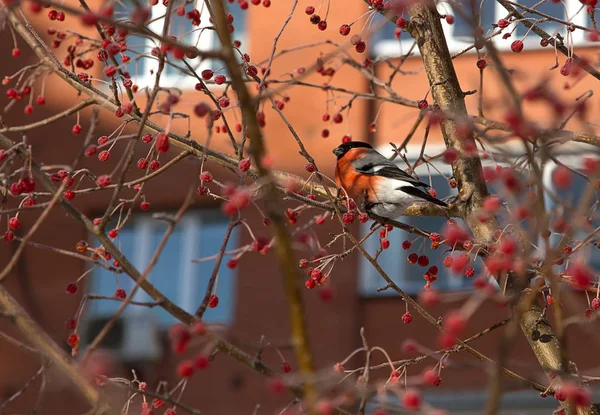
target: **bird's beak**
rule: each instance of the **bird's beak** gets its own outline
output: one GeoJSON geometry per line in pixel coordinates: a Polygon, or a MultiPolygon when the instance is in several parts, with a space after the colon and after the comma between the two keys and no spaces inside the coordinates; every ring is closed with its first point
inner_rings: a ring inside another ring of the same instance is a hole
{"type": "Polygon", "coordinates": [[[343,149],[339,146],[333,150],[333,154],[340,158],[344,153],[343,149]]]}

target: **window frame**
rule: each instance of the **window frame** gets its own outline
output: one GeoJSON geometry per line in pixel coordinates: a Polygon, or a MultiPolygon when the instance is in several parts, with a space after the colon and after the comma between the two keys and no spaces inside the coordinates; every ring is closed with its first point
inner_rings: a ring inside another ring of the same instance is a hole
{"type": "MultiPolygon", "coordinates": [[[[200,209],[187,213],[183,216],[177,226],[182,232],[181,246],[185,248],[179,252],[178,262],[180,267],[176,281],[178,286],[176,298],[168,298],[183,309],[193,312],[200,304],[197,300],[199,289],[203,294],[200,278],[194,268],[199,266],[192,261],[198,259],[196,253],[202,249],[202,238],[204,225],[215,222],[215,218],[223,218],[223,232],[227,226],[227,219],[221,215],[219,209],[200,209]]],[[[151,213],[138,213],[131,217],[134,252],[128,259],[139,270],[145,268],[149,263],[156,249],[152,242],[157,228],[161,226],[161,220],[153,219],[151,213]]],[[[231,309],[224,312],[225,316],[216,318],[209,316],[204,320],[208,324],[228,327],[234,323],[237,298],[236,286],[237,276],[237,269],[231,269],[231,289],[227,293],[231,309]]],[[[122,319],[128,319],[152,321],[163,330],[175,321],[165,322],[158,316],[153,308],[138,306],[130,306],[125,309],[122,315],[122,319]]],[[[114,311],[108,312],[94,309],[92,305],[88,304],[82,317],[83,323],[93,320],[112,316],[114,311]]],[[[119,280],[120,286],[129,294],[136,283],[131,278],[127,277],[119,280]]],[[[98,294],[93,291],[94,278],[98,278],[92,272],[87,279],[85,289],[86,294],[98,294]]],[[[140,302],[149,301],[148,296],[143,290],[138,290],[131,300],[140,302]]],[[[234,228],[229,240],[229,244],[238,244],[238,232],[234,228]]],[[[220,267],[226,266],[225,260],[220,267]]],[[[96,301],[112,301],[110,300],[92,300],[96,301]]]]}
{"type": "MultiPolygon", "coordinates": [[[[408,52],[414,41],[414,40],[404,33],[399,39],[390,39],[380,40],[374,43],[371,48],[371,53],[376,59],[394,58],[399,57],[408,52]]],[[[449,24],[444,18],[441,21],[449,50],[451,54],[457,53],[472,45],[472,42],[462,40],[460,36],[454,36],[455,24],[449,24]]],[[[584,30],[576,30],[570,34],[573,36],[573,44],[578,47],[598,47],[598,42],[587,41],[584,30]]],[[[492,39],[496,47],[500,51],[511,51],[511,43],[519,38],[515,35],[505,40],[498,36],[492,39]]],[[[527,50],[544,50],[552,47],[543,48],[539,43],[540,39],[535,34],[534,36],[528,35],[524,41],[524,45],[527,50]]],[[[505,17],[509,14],[498,1],[494,1],[494,23],[500,19],[505,17]]],[[[566,13],[571,16],[581,8],[581,3],[577,0],[565,0],[566,6],[566,13]]],[[[583,10],[572,19],[573,24],[581,26],[586,26],[586,12],[583,10]]],[[[438,2],[438,11],[442,14],[449,14],[456,15],[454,8],[450,3],[444,3],[442,7],[438,2]]],[[[417,47],[413,51],[415,56],[421,55],[417,47]]],[[[476,53],[475,47],[466,52],[469,54],[476,53]]],[[[557,5],[557,7],[562,7],[562,5],[557,5]]],[[[484,28],[485,31],[490,28],[484,28]]],[[[511,28],[513,24],[508,27],[511,28]]]]}

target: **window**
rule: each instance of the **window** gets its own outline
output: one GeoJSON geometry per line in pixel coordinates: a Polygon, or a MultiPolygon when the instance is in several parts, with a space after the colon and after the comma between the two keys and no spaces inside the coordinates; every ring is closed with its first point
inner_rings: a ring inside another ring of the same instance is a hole
{"type": "MultiPolygon", "coordinates": [[[[200,26],[192,26],[192,21],[186,17],[173,13],[170,22],[170,35],[175,36],[182,42],[187,45],[196,47],[200,50],[215,50],[220,48],[220,41],[209,20],[209,12],[203,0],[196,3],[200,16],[200,26]]],[[[159,46],[156,41],[141,36],[129,35],[127,39],[128,51],[127,55],[131,58],[127,68],[135,84],[141,87],[146,87],[154,84],[156,70],[158,69],[158,59],[151,54],[152,49],[159,46]]],[[[196,84],[197,80],[192,76],[182,72],[182,69],[187,72],[187,66],[170,58],[161,76],[161,85],[168,87],[191,88],[196,84]]],[[[229,5],[229,11],[234,19],[234,25],[233,39],[241,41],[243,46],[247,49],[246,22],[247,12],[243,11],[237,3],[229,5]]],[[[154,33],[161,34],[164,27],[166,7],[159,3],[151,8],[151,17],[149,27],[154,33]]],[[[218,60],[197,58],[190,62],[198,74],[205,69],[220,70],[223,64],[218,60]]],[[[115,14],[116,19],[128,20],[132,7],[129,3],[118,3],[115,14]]],[[[187,6],[186,13],[192,10],[187,6]]]]}
{"type": "Polygon", "coordinates": [[[483,29],[490,28],[493,23],[496,23],[495,15],[496,1],[494,0],[485,0],[475,2],[477,8],[473,10],[470,1],[466,2],[459,2],[453,11],[455,18],[454,26],[452,32],[453,36],[460,40],[473,43],[474,39],[474,32],[470,18],[477,16],[479,24],[483,29]]]}
{"type": "MultiPolygon", "coordinates": [[[[205,294],[206,285],[214,267],[214,260],[194,264],[192,260],[215,255],[220,247],[228,225],[228,220],[218,212],[203,212],[186,214],[175,228],[155,266],[147,279],[170,300],[186,311],[193,314],[200,305],[205,294]]],[[[150,214],[140,214],[130,220],[126,226],[119,230],[119,235],[115,242],[126,256],[140,272],[148,265],[168,225],[163,221],[153,219],[150,214]]],[[[223,260],[218,277],[218,290],[219,302],[218,307],[207,309],[203,320],[210,323],[229,324],[233,321],[235,302],[235,280],[234,271],[228,268],[223,260]]],[[[102,268],[94,268],[89,282],[89,293],[112,297],[119,286],[129,294],[135,283],[128,276],[121,274],[114,274],[102,268]]],[[[124,316],[144,317],[153,321],[166,328],[177,320],[160,307],[150,308],[141,306],[129,305],[125,311],[124,316]]],[[[86,318],[100,320],[111,317],[120,305],[119,301],[105,300],[94,300],[88,303],[86,318]]],[[[140,289],[135,294],[134,301],[151,302],[151,298],[140,289]]],[[[230,238],[228,249],[236,245],[237,236],[235,228],[230,238]]]]}
{"type": "MultiPolygon", "coordinates": [[[[410,252],[428,255],[430,261],[429,266],[437,265],[439,269],[438,280],[432,284],[438,290],[453,290],[468,289],[474,279],[457,276],[443,266],[442,259],[445,250],[442,246],[436,250],[432,250],[428,241],[398,229],[394,229],[388,236],[390,248],[382,251],[378,258],[378,263],[389,276],[408,294],[418,294],[425,284],[423,275],[427,268],[409,264],[406,258],[410,252]],[[401,247],[402,242],[407,239],[413,241],[410,251],[404,251],[401,247]]],[[[553,185],[552,174],[557,165],[549,161],[544,168],[544,181],[546,210],[555,218],[558,212],[568,217],[576,211],[589,184],[583,177],[572,173],[572,185],[563,189],[558,189],[553,185]]],[[[378,288],[385,286],[385,282],[369,261],[360,257],[359,292],[364,296],[393,295],[392,289],[377,293],[378,288]]],[[[456,194],[455,190],[450,188],[446,178],[452,174],[449,166],[444,164],[434,164],[435,169],[431,168],[431,184],[440,199],[456,194]]],[[[529,197],[525,188],[518,196],[510,195],[499,179],[488,183],[489,191],[504,201],[512,212],[518,206],[523,206],[529,197]]],[[[561,162],[573,169],[581,169],[583,157],[594,154],[592,146],[574,145],[567,149],[568,153],[556,156],[561,162]]],[[[433,217],[399,217],[400,222],[416,226],[430,232],[441,232],[445,222],[445,218],[433,217]]],[[[591,227],[574,234],[573,241],[581,241],[600,226],[600,218],[595,213],[600,203],[598,190],[592,195],[586,214],[592,218],[591,227]]],[[[599,247],[591,243],[570,257],[584,259],[596,272],[600,272],[600,256],[595,253],[599,247]]],[[[373,256],[380,247],[379,237],[374,233],[363,245],[368,253],[373,256]]],[[[417,167],[418,177],[425,183],[429,183],[429,174],[426,166],[417,167]]],[[[472,266],[475,270],[475,277],[479,276],[484,268],[482,261],[479,257],[472,266]]],[[[522,184],[528,183],[528,171],[517,172],[522,184]]],[[[527,232],[530,228],[531,223],[525,220],[518,224],[523,232],[527,232]]],[[[551,243],[557,244],[561,242],[562,234],[552,234],[551,243]]],[[[369,232],[372,221],[361,227],[361,235],[365,235],[369,232]]],[[[495,166],[491,161],[484,161],[484,167],[495,166]]],[[[519,153],[515,152],[511,157],[520,158],[519,153]]],[[[401,169],[405,167],[403,162],[399,161],[401,169]]],[[[428,148],[433,154],[437,149],[428,148]]],[[[507,213],[500,213],[500,220],[503,221],[502,216],[507,213]]],[[[505,168],[510,164],[501,163],[505,168]]],[[[542,248],[542,243],[536,245],[542,248]]]]}
{"type": "MultiPolygon", "coordinates": [[[[439,290],[458,290],[470,287],[473,279],[466,278],[462,275],[455,275],[448,269],[443,266],[443,255],[446,249],[443,245],[435,250],[431,249],[429,240],[419,239],[415,241],[416,236],[399,229],[394,229],[387,235],[390,242],[390,248],[382,251],[378,258],[378,262],[385,272],[408,294],[416,294],[421,292],[426,282],[422,276],[430,266],[437,265],[439,269],[438,280],[431,285],[439,290]],[[430,262],[427,267],[422,267],[408,263],[407,256],[413,252],[419,252],[419,255],[428,255],[430,262]],[[413,245],[410,250],[404,251],[401,247],[403,240],[413,240],[413,245]]],[[[366,258],[361,256],[359,284],[359,291],[364,296],[387,295],[395,294],[389,289],[378,294],[377,289],[385,285],[384,281],[377,271],[366,258]]],[[[431,167],[431,185],[435,189],[438,198],[442,199],[456,194],[456,190],[450,188],[447,178],[452,174],[448,165],[436,164],[435,166],[445,177],[431,167]]],[[[401,222],[418,227],[429,232],[441,232],[446,222],[446,218],[434,217],[399,217],[401,222]]],[[[376,232],[364,242],[364,248],[372,257],[376,253],[380,246],[379,236],[376,232]]],[[[429,175],[427,166],[422,165],[417,168],[418,177],[425,183],[429,183],[429,175]]],[[[361,236],[369,233],[372,222],[368,222],[361,227],[361,236]]],[[[480,267],[478,260],[475,266],[477,276],[477,272],[480,267]]],[[[404,163],[398,159],[401,167],[405,168],[404,163]]]]}
{"type": "MultiPolygon", "coordinates": [[[[471,8],[471,1],[462,0],[453,3],[445,2],[438,3],[439,13],[452,15],[456,18],[453,24],[448,24],[446,20],[441,20],[451,54],[456,53],[473,44],[474,35],[472,26],[465,17],[473,16],[474,12],[471,8]]],[[[403,32],[399,40],[394,38],[395,25],[391,22],[384,22],[383,16],[376,16],[370,26],[374,32],[371,39],[372,46],[371,51],[375,58],[400,56],[408,51],[413,42],[412,38],[403,32]]],[[[536,10],[562,20],[569,20],[574,24],[588,27],[592,27],[591,21],[585,9],[578,0],[565,0],[565,4],[547,1],[542,3],[537,0],[518,0],[524,6],[532,8],[537,4],[536,10]]],[[[496,0],[479,0],[475,2],[478,6],[479,21],[486,35],[492,33],[492,25],[509,14],[496,0]]],[[[510,50],[510,46],[513,41],[522,38],[528,31],[527,27],[521,23],[517,23],[516,29],[512,36],[505,40],[498,36],[494,39],[498,48],[502,50],[510,50]]],[[[537,25],[551,35],[559,32],[566,40],[566,30],[565,26],[555,22],[547,21],[537,25]]],[[[575,30],[571,34],[574,44],[586,45],[586,33],[581,30],[575,30]]],[[[539,37],[532,33],[523,41],[528,48],[539,47],[539,37]]],[[[539,16],[531,14],[517,8],[529,21],[533,22],[543,19],[539,16]]],[[[507,33],[515,27],[510,26],[502,33],[507,33]]],[[[418,53],[419,49],[415,48],[414,53],[418,53]]]]}

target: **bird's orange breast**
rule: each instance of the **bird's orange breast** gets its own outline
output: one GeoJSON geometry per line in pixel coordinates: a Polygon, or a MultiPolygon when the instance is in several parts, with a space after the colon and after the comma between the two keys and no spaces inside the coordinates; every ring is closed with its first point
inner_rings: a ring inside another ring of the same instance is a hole
{"type": "Polygon", "coordinates": [[[354,168],[352,161],[359,159],[365,154],[368,149],[364,148],[356,148],[348,151],[343,157],[338,160],[335,173],[337,186],[342,188],[347,192],[348,196],[354,199],[365,196],[370,200],[374,200],[374,188],[373,184],[374,177],[372,176],[360,173],[354,168]]]}

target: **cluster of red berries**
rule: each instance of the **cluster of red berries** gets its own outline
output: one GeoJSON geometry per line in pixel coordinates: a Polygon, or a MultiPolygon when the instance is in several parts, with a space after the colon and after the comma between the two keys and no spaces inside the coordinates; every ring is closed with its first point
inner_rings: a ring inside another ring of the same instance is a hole
{"type": "Polygon", "coordinates": [[[568,401],[572,403],[575,407],[589,407],[592,403],[590,391],[582,387],[572,383],[568,382],[563,382],[555,391],[555,398],[559,401],[564,402],[568,401]]]}

